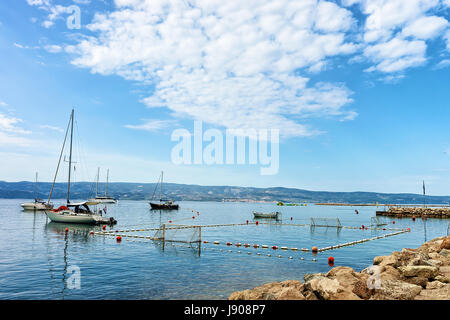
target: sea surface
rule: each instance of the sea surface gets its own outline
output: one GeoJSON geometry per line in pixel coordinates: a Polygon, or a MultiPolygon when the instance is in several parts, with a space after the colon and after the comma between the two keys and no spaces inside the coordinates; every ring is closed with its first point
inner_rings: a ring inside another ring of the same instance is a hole
{"type": "MultiPolygon", "coordinates": [[[[359,271],[371,265],[375,256],[386,255],[404,248],[416,248],[424,242],[447,234],[448,220],[431,219],[414,221],[410,218],[396,219],[381,217],[386,225],[376,230],[300,226],[309,223],[311,217],[338,218],[343,226],[361,227],[370,225],[370,220],[381,207],[350,207],[318,206],[311,204],[304,206],[278,207],[274,204],[217,202],[181,202],[179,211],[151,211],[147,201],[121,201],[116,205],[107,205],[107,215],[115,218],[119,224],[105,230],[121,230],[157,228],[162,224],[171,225],[205,225],[201,229],[201,244],[167,241],[163,242],[124,237],[119,244],[113,236],[93,235],[89,231],[101,231],[102,226],[88,226],[54,223],[49,221],[43,212],[23,211],[19,204],[30,200],[0,200],[0,299],[151,299],[155,300],[190,299],[226,299],[234,291],[252,288],[269,282],[298,279],[302,280],[305,273],[327,272],[330,268],[327,262],[330,256],[334,257],[336,266],[349,266],[359,271]],[[301,248],[324,247],[395,232],[392,228],[410,228],[410,232],[320,253],[314,255],[310,252],[280,250],[281,246],[301,248]],[[257,226],[252,210],[268,212],[282,211],[282,221],[275,221],[259,219],[257,226]],[[268,245],[269,249],[236,247],[234,243],[268,245]],[[232,242],[233,246],[227,246],[225,242],[232,242]]],[[[166,236],[176,240],[198,239],[198,229],[188,228],[175,231],[168,229],[166,236]]],[[[126,234],[154,236],[154,231],[139,231],[126,234]]],[[[56,206],[63,201],[55,201],[56,206]]]]}

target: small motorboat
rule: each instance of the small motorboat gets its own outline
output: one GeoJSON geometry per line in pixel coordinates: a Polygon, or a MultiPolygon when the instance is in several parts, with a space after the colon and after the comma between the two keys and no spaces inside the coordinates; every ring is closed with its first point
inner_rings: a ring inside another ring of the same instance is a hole
{"type": "Polygon", "coordinates": [[[277,219],[281,216],[281,212],[274,212],[266,213],[253,211],[254,218],[266,218],[277,219]]]}
{"type": "Polygon", "coordinates": [[[34,202],[32,202],[22,203],[21,205],[24,210],[49,210],[53,209],[53,205],[51,204],[49,204],[42,200],[43,199],[36,198],[34,202]]]}

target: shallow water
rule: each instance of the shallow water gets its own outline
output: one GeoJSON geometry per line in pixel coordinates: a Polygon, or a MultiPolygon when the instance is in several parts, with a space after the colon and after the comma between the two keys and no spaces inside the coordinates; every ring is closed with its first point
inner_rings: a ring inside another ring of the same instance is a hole
{"type": "MultiPolygon", "coordinates": [[[[49,222],[43,212],[23,211],[19,204],[27,200],[0,200],[0,299],[225,299],[234,291],[252,288],[269,282],[295,279],[302,280],[305,273],[327,272],[330,268],[327,263],[328,256],[335,257],[335,266],[344,265],[359,271],[371,265],[375,256],[388,254],[405,247],[414,248],[419,246],[425,241],[447,234],[448,221],[436,219],[421,220],[382,218],[388,225],[380,228],[411,228],[411,232],[325,252],[314,255],[310,252],[250,248],[226,246],[225,242],[283,246],[300,248],[323,247],[376,236],[395,231],[326,228],[282,225],[287,224],[309,224],[311,217],[338,217],[344,226],[370,225],[370,217],[375,216],[376,207],[344,207],[318,206],[278,207],[274,204],[202,202],[180,202],[180,211],[150,211],[147,201],[120,201],[118,205],[108,206],[108,215],[113,216],[119,222],[112,230],[156,227],[171,220],[173,224],[203,225],[244,223],[246,225],[201,228],[201,237],[210,243],[190,246],[185,243],[162,242],[124,238],[120,244],[112,237],[88,235],[91,230],[100,231],[101,227],[69,225],[49,222]],[[252,210],[261,211],[282,211],[282,223],[255,225],[252,210]],[[80,270],[80,287],[75,289],[71,286],[74,275],[74,267],[80,270]],[[221,245],[214,245],[212,241],[220,241],[221,245]],[[70,230],[66,236],[64,231],[67,226],[70,230]]],[[[186,233],[177,236],[185,239],[193,235],[186,233]]],[[[137,234],[153,235],[149,232],[137,234]]]]}

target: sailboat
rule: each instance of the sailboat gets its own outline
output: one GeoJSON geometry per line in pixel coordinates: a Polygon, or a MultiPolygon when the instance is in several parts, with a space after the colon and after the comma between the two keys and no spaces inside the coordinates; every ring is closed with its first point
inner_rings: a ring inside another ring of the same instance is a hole
{"type": "MultiPolygon", "coordinates": [[[[72,161],[72,146],[73,134],[74,112],[72,108],[72,111],[69,123],[71,135],[70,136],[70,146],[68,178],[67,201],[66,205],[53,210],[47,210],[45,212],[49,219],[54,222],[88,224],[114,224],[118,222],[112,217],[108,218],[93,212],[88,205],[96,205],[98,202],[87,201],[75,203],[70,202],[71,173],[72,161]]],[[[68,132],[70,130],[68,125],[65,137],[59,160],[49,198],[50,200],[57,175],[68,132]]]]}
{"type": "Polygon", "coordinates": [[[37,198],[37,186],[38,178],[38,174],[36,171],[36,177],[34,191],[34,202],[32,202],[22,203],[21,205],[24,210],[49,210],[53,209],[53,205],[49,203],[47,203],[41,199],[37,198]]]}
{"type": "Polygon", "coordinates": [[[164,210],[178,210],[180,205],[176,204],[175,204],[173,200],[162,199],[162,194],[163,174],[163,170],[161,173],[160,179],[158,179],[158,183],[156,184],[154,192],[152,196],[153,201],[154,197],[158,184],[160,184],[160,199],[159,203],[155,202],[150,202],[151,209],[164,210]]]}
{"type": "Polygon", "coordinates": [[[108,190],[109,174],[109,168],[107,171],[107,178],[106,183],[105,192],[104,196],[102,196],[98,195],[98,190],[99,178],[100,168],[98,168],[97,176],[96,191],[96,197],[94,198],[89,199],[89,201],[108,204],[117,204],[118,202],[118,200],[113,198],[107,195],[108,190]]]}

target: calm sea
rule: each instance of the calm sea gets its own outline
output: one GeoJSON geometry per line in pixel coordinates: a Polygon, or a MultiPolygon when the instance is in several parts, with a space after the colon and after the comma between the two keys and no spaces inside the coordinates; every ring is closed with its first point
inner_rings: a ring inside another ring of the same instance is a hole
{"type": "MultiPolygon", "coordinates": [[[[283,246],[300,248],[323,247],[375,236],[395,231],[324,228],[313,228],[283,224],[308,224],[311,217],[326,217],[339,218],[343,226],[354,226],[369,225],[371,217],[375,216],[376,207],[342,207],[318,206],[278,207],[274,204],[199,202],[180,202],[180,210],[164,212],[150,210],[147,201],[120,201],[118,205],[108,206],[108,215],[115,217],[118,223],[112,230],[156,227],[171,220],[173,224],[204,225],[249,223],[249,225],[209,227],[201,230],[202,241],[207,240],[208,244],[190,245],[183,243],[167,243],[163,246],[157,241],[124,238],[120,244],[112,237],[89,235],[90,230],[100,231],[101,227],[68,225],[49,222],[44,213],[23,211],[19,204],[28,200],[0,200],[0,299],[221,299],[225,299],[234,291],[252,288],[269,282],[298,279],[302,280],[305,273],[327,272],[330,268],[327,263],[328,256],[335,257],[335,266],[349,266],[359,271],[371,265],[375,256],[386,255],[405,247],[414,248],[419,246],[425,241],[447,234],[448,221],[436,219],[418,219],[414,222],[408,218],[397,220],[382,218],[388,225],[383,228],[411,228],[411,232],[320,253],[316,256],[309,252],[262,249],[226,246],[225,242],[283,246]],[[282,211],[282,224],[254,224],[253,211],[282,211]],[[80,277],[79,288],[73,280],[78,269],[80,277]],[[70,230],[66,236],[64,231],[67,226],[70,230]],[[220,245],[214,245],[213,241],[220,241],[220,245]]],[[[189,238],[189,232],[177,236],[189,238]]]]}

